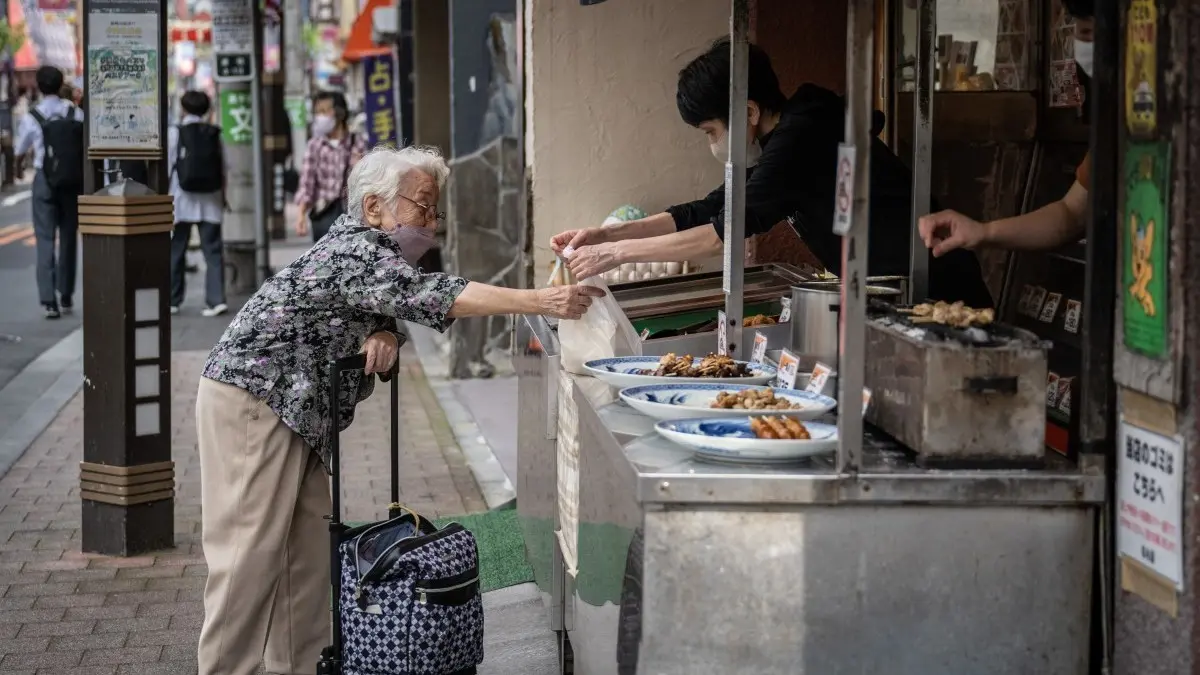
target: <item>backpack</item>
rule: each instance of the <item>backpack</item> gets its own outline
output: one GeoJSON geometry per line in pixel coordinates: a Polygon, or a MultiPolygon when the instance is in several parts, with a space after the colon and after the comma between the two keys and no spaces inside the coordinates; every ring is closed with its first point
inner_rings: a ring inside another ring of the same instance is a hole
{"type": "Polygon", "coordinates": [[[178,127],[178,147],[176,163],[172,169],[178,179],[179,187],[184,191],[198,193],[211,193],[220,191],[224,184],[224,173],[223,150],[220,128],[211,124],[196,122],[178,127]]]}
{"type": "Polygon", "coordinates": [[[44,143],[43,174],[48,186],[57,191],[81,193],[83,185],[84,143],[83,132],[84,124],[75,117],[75,106],[70,105],[63,116],[53,116],[48,119],[35,109],[31,108],[30,113],[38,123],[42,131],[44,143]]]}

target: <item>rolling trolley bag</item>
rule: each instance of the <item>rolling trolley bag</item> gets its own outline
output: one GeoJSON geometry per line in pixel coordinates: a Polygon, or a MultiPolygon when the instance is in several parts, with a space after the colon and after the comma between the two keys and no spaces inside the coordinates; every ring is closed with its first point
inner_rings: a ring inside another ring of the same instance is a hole
{"type": "Polygon", "coordinates": [[[318,675],[473,675],[482,661],[484,622],[478,575],[478,554],[474,535],[455,522],[440,529],[422,515],[398,505],[399,394],[398,371],[392,371],[390,399],[391,437],[390,456],[391,506],[388,520],[354,527],[341,523],[340,454],[337,417],[342,375],[365,368],[365,354],[330,361],[330,404],[335,418],[330,434],[332,481],[332,513],[330,519],[332,610],[332,644],[323,650],[317,669],[318,675]]]}

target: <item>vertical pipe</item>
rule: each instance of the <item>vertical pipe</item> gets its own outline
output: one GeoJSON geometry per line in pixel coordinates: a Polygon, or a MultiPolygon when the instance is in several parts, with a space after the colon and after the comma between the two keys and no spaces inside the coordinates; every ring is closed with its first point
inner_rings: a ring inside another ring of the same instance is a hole
{"type": "Polygon", "coordinates": [[[847,110],[842,151],[853,154],[852,196],[849,227],[843,236],[839,358],[838,362],[839,404],[838,423],[839,431],[838,472],[856,473],[860,466],[863,440],[862,391],[864,380],[866,296],[870,186],[870,127],[873,110],[873,60],[874,0],[850,0],[848,4],[847,37],[847,110]]]}
{"type": "Polygon", "coordinates": [[[263,22],[260,2],[252,2],[253,58],[255,62],[255,74],[251,81],[252,155],[255,259],[255,288],[261,287],[270,274],[267,244],[268,239],[265,200],[266,196],[264,170],[262,105],[263,51],[263,22]]]}
{"type": "Polygon", "coordinates": [[[913,102],[913,160],[911,240],[909,293],[908,302],[913,303],[923,302],[928,298],[930,253],[924,244],[917,227],[918,219],[930,212],[931,173],[932,109],[934,66],[936,58],[936,0],[919,0],[918,11],[918,38],[916,48],[915,79],[913,102]]]}
{"type": "Polygon", "coordinates": [[[724,250],[723,255],[723,290],[725,294],[726,344],[722,346],[731,357],[737,358],[742,348],[743,292],[745,248],[745,195],[747,135],[748,54],[749,12],[748,0],[732,0],[730,23],[730,47],[731,51],[729,115],[726,137],[730,155],[725,168],[724,250]]]}

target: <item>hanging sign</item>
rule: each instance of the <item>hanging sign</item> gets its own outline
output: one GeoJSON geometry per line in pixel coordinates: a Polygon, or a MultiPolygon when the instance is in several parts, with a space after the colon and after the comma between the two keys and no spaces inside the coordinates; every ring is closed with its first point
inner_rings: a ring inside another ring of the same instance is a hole
{"type": "Polygon", "coordinates": [[[1157,133],[1157,71],[1156,62],[1158,29],[1157,20],[1157,11],[1154,0],[1132,0],[1127,15],[1127,32],[1125,44],[1125,86],[1126,124],[1131,137],[1142,139],[1153,139],[1157,133]]]}
{"type": "Polygon", "coordinates": [[[250,92],[246,90],[234,90],[224,89],[219,94],[220,104],[222,141],[227,145],[249,145],[253,138],[252,112],[250,92]]]}
{"type": "Polygon", "coordinates": [[[768,339],[762,332],[756,331],[754,335],[754,340],[750,362],[761,365],[764,361],[768,345],[768,339]]]}
{"type": "Polygon", "coordinates": [[[365,83],[364,108],[368,138],[368,148],[381,144],[395,146],[397,142],[394,59],[391,53],[364,58],[362,63],[365,83]]]}
{"type": "Polygon", "coordinates": [[[213,57],[216,64],[216,82],[235,82],[252,80],[255,76],[254,59],[253,18],[251,0],[212,0],[212,41],[213,57]]]}
{"type": "Polygon", "coordinates": [[[727,355],[727,326],[726,315],[724,311],[719,310],[717,317],[718,326],[717,327],[717,354],[722,356],[727,355]]]}
{"type": "Polygon", "coordinates": [[[1133,425],[1122,418],[1119,431],[1117,488],[1118,508],[1117,542],[1119,555],[1138,561],[1174,584],[1177,590],[1182,590],[1182,477],[1184,456],[1182,437],[1171,438],[1133,425]]]}
{"type": "Polygon", "coordinates": [[[854,196],[855,165],[856,159],[855,146],[843,143],[839,145],[837,163],[837,175],[833,231],[840,236],[845,236],[851,227],[851,214],[854,196]]]}
{"type": "Polygon", "coordinates": [[[1130,143],[1126,147],[1124,172],[1126,196],[1121,230],[1123,234],[1122,258],[1123,276],[1122,308],[1125,346],[1150,357],[1161,358],[1166,355],[1168,344],[1168,288],[1167,284],[1169,227],[1167,206],[1169,202],[1168,191],[1169,144],[1160,142],[1147,144],[1130,143]]]}

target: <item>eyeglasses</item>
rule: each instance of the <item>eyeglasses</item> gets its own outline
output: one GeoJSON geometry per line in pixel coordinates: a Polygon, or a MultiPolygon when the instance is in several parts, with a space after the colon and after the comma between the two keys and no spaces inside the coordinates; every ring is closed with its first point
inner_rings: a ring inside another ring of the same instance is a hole
{"type": "Polygon", "coordinates": [[[444,223],[446,216],[445,212],[438,212],[434,210],[434,206],[423,204],[401,194],[400,197],[418,207],[424,212],[426,220],[431,216],[439,223],[444,223]]]}

